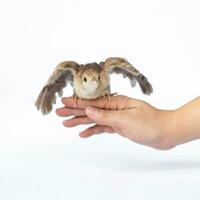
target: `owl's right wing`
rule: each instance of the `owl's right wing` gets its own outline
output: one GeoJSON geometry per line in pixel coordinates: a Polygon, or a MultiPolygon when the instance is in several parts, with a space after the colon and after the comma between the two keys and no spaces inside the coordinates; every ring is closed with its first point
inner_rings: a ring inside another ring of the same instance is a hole
{"type": "Polygon", "coordinates": [[[72,84],[73,82],[73,78],[75,74],[79,67],[79,64],[75,63],[77,62],[70,61],[67,61],[60,63],[55,69],[51,76],[49,78],[46,85],[43,87],[35,103],[36,106],[39,111],[40,109],[43,114],[48,114],[52,109],[52,105],[56,103],[56,93],[58,93],[60,97],[61,95],[62,97],[62,89],[66,86],[68,82],[72,84]]]}
{"type": "Polygon", "coordinates": [[[129,78],[132,88],[133,87],[135,86],[136,82],[138,82],[143,93],[147,95],[150,95],[153,91],[152,85],[150,83],[146,77],[135,68],[134,68],[132,64],[129,63],[126,59],[118,57],[111,57],[107,59],[106,58],[105,64],[104,62],[103,69],[108,73],[113,73],[122,74],[124,78],[127,77],[129,78]]]}

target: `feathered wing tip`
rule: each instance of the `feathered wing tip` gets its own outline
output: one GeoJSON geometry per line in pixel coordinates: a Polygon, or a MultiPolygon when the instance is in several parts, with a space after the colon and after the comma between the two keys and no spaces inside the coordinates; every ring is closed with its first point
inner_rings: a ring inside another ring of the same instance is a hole
{"type": "Polygon", "coordinates": [[[48,84],[44,86],[39,94],[39,95],[35,103],[35,107],[36,106],[38,110],[42,110],[40,111],[45,115],[50,113],[53,107],[53,103],[54,105],[56,102],[56,93],[58,93],[58,96],[61,97],[62,95],[62,88],[64,88],[67,84],[68,83],[64,80],[65,78],[65,76],[64,76],[60,78],[60,81],[58,81],[53,84],[48,84]]]}
{"type": "Polygon", "coordinates": [[[56,100],[56,94],[51,92],[51,88],[50,87],[52,86],[48,85],[45,85],[47,86],[44,86],[39,95],[35,103],[35,107],[36,106],[38,110],[42,110],[40,111],[45,115],[49,113],[50,111],[51,113],[52,108],[52,104],[55,104],[56,100]]]}
{"type": "Polygon", "coordinates": [[[38,95],[37,99],[35,103],[35,107],[36,105],[37,110],[40,110],[41,104],[42,99],[45,88],[46,87],[44,87],[39,94],[39,97],[38,95]]]}
{"type": "Polygon", "coordinates": [[[149,81],[148,80],[144,75],[140,74],[139,76],[138,74],[137,80],[143,93],[147,95],[149,95],[153,92],[153,88],[149,81]]]}

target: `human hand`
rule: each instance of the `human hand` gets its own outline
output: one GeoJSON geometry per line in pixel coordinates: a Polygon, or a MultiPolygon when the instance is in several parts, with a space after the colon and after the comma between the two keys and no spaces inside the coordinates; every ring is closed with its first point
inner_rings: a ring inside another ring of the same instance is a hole
{"type": "Polygon", "coordinates": [[[174,123],[173,111],[164,111],[157,109],[144,101],[138,100],[123,96],[112,96],[110,100],[104,98],[100,98],[93,100],[82,100],[78,99],[76,109],[74,106],[72,97],[66,97],[61,99],[65,107],[57,109],[56,113],[60,116],[73,116],[73,118],[65,120],[63,123],[65,127],[73,127],[82,124],[88,124],[95,123],[95,125],[86,129],[80,133],[80,137],[88,137],[92,135],[101,133],[105,132],[112,133],[117,133],[133,141],[141,144],[146,145],[159,149],[168,149],[173,147],[172,145],[170,133],[174,123]]]}

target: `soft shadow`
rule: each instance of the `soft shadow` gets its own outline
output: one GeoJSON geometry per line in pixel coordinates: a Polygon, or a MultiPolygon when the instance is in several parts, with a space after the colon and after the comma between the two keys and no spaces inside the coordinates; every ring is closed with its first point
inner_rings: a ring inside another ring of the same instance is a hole
{"type": "Polygon", "coordinates": [[[194,159],[189,159],[185,158],[185,160],[181,159],[175,159],[177,160],[173,159],[169,160],[170,159],[164,160],[160,158],[146,159],[145,158],[141,159],[137,157],[138,158],[122,157],[111,157],[107,155],[108,156],[101,157],[97,156],[95,157],[91,156],[87,156],[87,158],[83,156],[81,160],[79,159],[80,162],[100,169],[105,169],[132,171],[170,171],[191,170],[199,170],[200,172],[200,159],[196,160],[193,158],[194,159]]]}
{"type": "Polygon", "coordinates": [[[151,161],[137,160],[139,161],[131,162],[121,163],[121,164],[117,166],[122,170],[126,170],[146,171],[165,171],[184,170],[200,170],[200,160],[196,161],[187,160],[167,161],[151,161]]]}

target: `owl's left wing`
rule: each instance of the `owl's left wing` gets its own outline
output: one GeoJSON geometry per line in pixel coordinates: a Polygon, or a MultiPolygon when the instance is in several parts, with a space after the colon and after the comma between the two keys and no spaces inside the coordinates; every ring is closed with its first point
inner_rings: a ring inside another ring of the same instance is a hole
{"type": "Polygon", "coordinates": [[[72,84],[73,78],[75,74],[79,67],[79,66],[76,62],[70,61],[67,61],[60,63],[55,69],[51,76],[49,78],[46,85],[43,87],[37,99],[35,104],[38,110],[42,110],[40,111],[44,114],[47,114],[52,110],[52,106],[53,102],[55,105],[56,101],[56,93],[58,93],[60,97],[61,95],[62,97],[62,89],[66,86],[68,82],[72,84]]]}
{"type": "Polygon", "coordinates": [[[126,59],[117,57],[111,57],[105,60],[103,67],[103,70],[106,70],[107,73],[115,73],[119,74],[120,73],[122,74],[124,78],[127,77],[129,78],[130,82],[132,87],[134,87],[136,83],[136,80],[139,84],[141,89],[144,94],[149,95],[153,92],[153,90],[152,86],[146,77],[142,74],[127,61],[126,59]]]}

